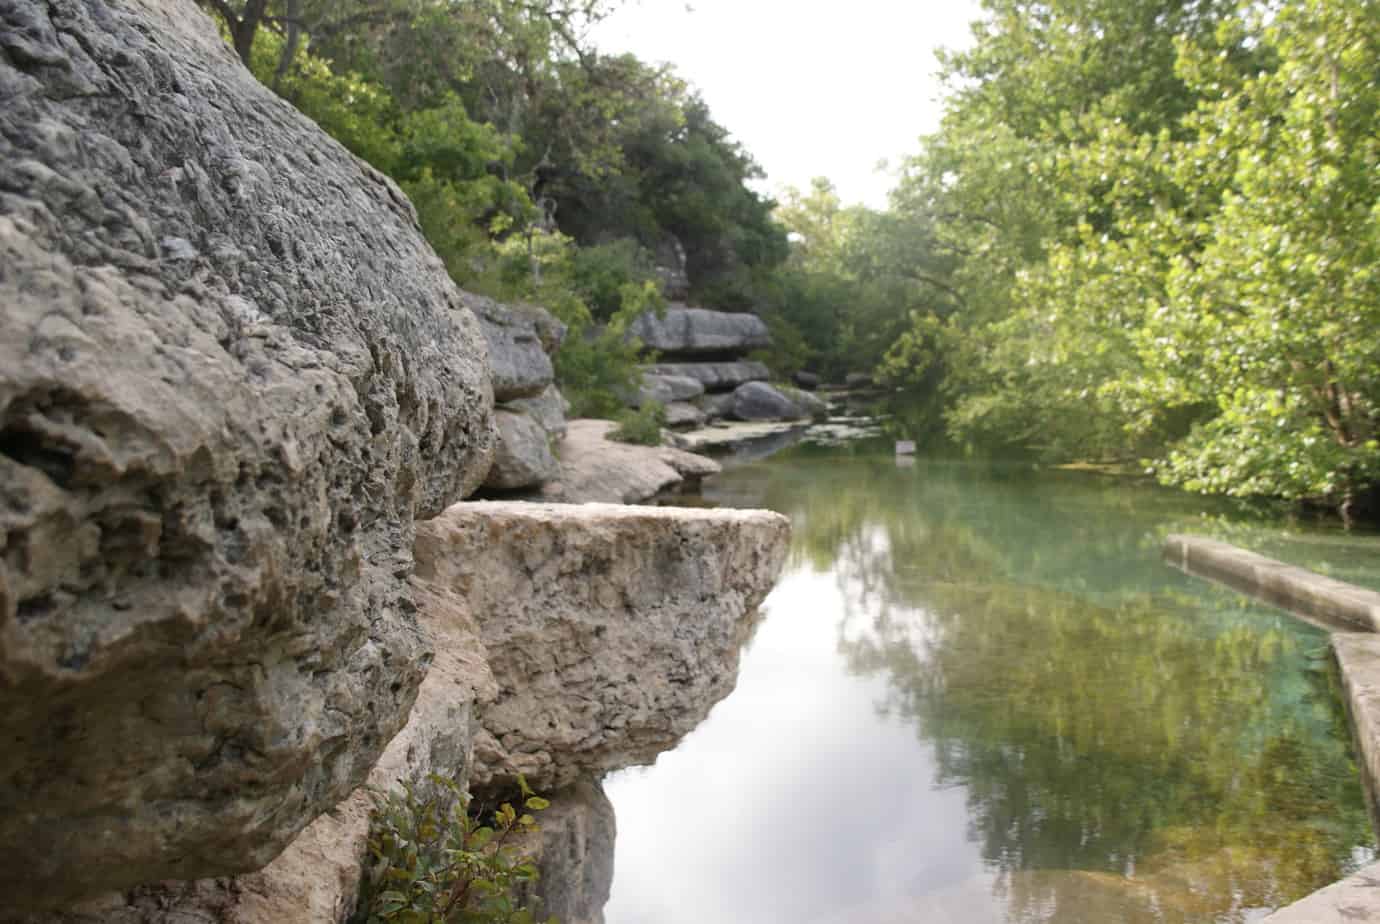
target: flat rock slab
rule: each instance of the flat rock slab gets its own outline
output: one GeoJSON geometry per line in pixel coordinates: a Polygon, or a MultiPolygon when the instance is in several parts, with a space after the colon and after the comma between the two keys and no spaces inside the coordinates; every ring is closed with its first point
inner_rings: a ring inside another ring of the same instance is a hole
{"type": "Polygon", "coordinates": [[[717,462],[680,449],[663,446],[652,447],[619,442],[608,438],[617,425],[611,421],[579,419],[569,422],[566,437],[560,447],[560,472],[557,483],[548,492],[550,499],[570,503],[639,503],[688,479],[699,479],[719,472],[721,468],[717,462]]]}
{"type": "Polygon", "coordinates": [[[1166,561],[1191,574],[1215,580],[1309,620],[1320,622],[1330,628],[1351,628],[1373,632],[1380,628],[1380,593],[1321,575],[1303,568],[1283,563],[1220,541],[1190,535],[1171,535],[1166,540],[1163,553],[1166,561]]]}
{"type": "Polygon", "coordinates": [[[730,390],[751,381],[765,381],[771,376],[768,368],[761,362],[744,360],[732,362],[681,362],[659,363],[644,367],[644,371],[656,376],[688,377],[701,383],[708,392],[730,390]]]}
{"type": "Polygon", "coordinates": [[[654,312],[644,313],[634,320],[628,331],[629,337],[637,337],[647,349],[680,356],[742,354],[771,346],[771,336],[766,324],[756,315],[745,313],[729,313],[689,307],[682,304],[672,304],[659,316],[654,312]]]}
{"type": "Polygon", "coordinates": [[[1317,892],[1265,918],[1262,924],[1355,924],[1367,922],[1380,922],[1380,864],[1374,864],[1357,873],[1317,892]]]}
{"type": "Polygon", "coordinates": [[[620,506],[481,502],[459,504],[418,528],[418,576],[465,602],[479,626],[499,695],[493,703],[479,708],[472,785],[480,787],[524,774],[538,789],[551,790],[615,768],[648,763],[696,726],[735,685],[739,653],[755,621],[756,608],[773,585],[786,559],[790,521],[775,512],[620,506]]]}

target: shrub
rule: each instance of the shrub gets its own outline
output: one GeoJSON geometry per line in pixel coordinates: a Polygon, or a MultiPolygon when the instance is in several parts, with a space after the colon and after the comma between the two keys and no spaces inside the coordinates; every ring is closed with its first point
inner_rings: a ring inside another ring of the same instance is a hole
{"type": "MultiPolygon", "coordinates": [[[[379,924],[532,924],[536,915],[521,897],[539,877],[535,864],[511,842],[520,835],[539,830],[532,814],[519,812],[508,802],[492,813],[492,824],[484,825],[469,813],[470,798],[455,781],[434,775],[420,788],[406,783],[391,792],[374,792],[375,808],[367,844],[374,864],[367,870],[355,922],[379,924]]],[[[535,813],[549,806],[520,779],[523,808],[535,813]]]]}
{"type": "Polygon", "coordinates": [[[666,411],[664,405],[656,401],[647,401],[640,409],[623,411],[616,419],[619,426],[609,433],[610,438],[618,441],[643,445],[656,446],[661,444],[661,432],[666,422],[666,411]]]}

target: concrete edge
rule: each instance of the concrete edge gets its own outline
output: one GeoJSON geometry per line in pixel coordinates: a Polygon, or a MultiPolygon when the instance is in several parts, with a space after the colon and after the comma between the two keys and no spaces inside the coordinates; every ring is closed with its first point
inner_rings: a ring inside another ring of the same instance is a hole
{"type": "Polygon", "coordinates": [[[1215,540],[1190,535],[1171,535],[1165,540],[1164,560],[1187,573],[1217,581],[1328,629],[1373,632],[1380,630],[1380,593],[1330,578],[1215,540]]]}
{"type": "MultiPolygon", "coordinates": [[[[1373,825],[1380,830],[1377,795],[1380,791],[1380,633],[1380,594],[1214,540],[1189,535],[1170,535],[1164,546],[1164,560],[1186,573],[1221,583],[1330,631],[1329,639],[1342,678],[1344,696],[1373,825]]],[[[1380,921],[1380,863],[1375,863],[1266,917],[1261,924],[1349,924],[1380,921]]]]}

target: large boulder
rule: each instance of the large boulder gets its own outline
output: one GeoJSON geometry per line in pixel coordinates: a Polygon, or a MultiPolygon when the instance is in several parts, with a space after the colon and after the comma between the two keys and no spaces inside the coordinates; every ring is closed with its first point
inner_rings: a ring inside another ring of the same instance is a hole
{"type": "Polygon", "coordinates": [[[687,481],[696,482],[721,470],[719,464],[711,459],[667,446],[645,446],[620,442],[608,438],[618,425],[611,421],[579,419],[570,422],[566,440],[562,445],[558,485],[549,486],[548,499],[571,503],[596,502],[638,504],[687,481]]]}
{"type": "Polygon", "coordinates": [[[629,335],[638,338],[646,348],[663,353],[686,357],[700,355],[720,356],[725,355],[737,356],[772,345],[767,325],[756,315],[713,311],[674,303],[660,315],[651,311],[638,316],[628,328],[629,335]]]}
{"type": "Polygon", "coordinates": [[[705,385],[695,378],[677,375],[660,375],[644,373],[641,380],[641,386],[638,392],[628,403],[635,408],[651,401],[656,401],[667,405],[679,401],[691,401],[705,393],[705,385]]]}
{"type": "Polygon", "coordinates": [[[785,560],[790,521],[774,512],[639,507],[485,502],[459,504],[418,528],[418,577],[464,600],[478,623],[499,697],[479,709],[471,783],[480,787],[524,774],[537,789],[552,790],[612,769],[648,762],[695,726],[734,685],[739,652],[752,627],[756,608],[773,584],[785,560]]]}
{"type": "Polygon", "coordinates": [[[554,478],[559,473],[559,466],[551,451],[548,434],[537,421],[524,414],[500,409],[495,414],[499,436],[493,464],[484,483],[485,488],[496,491],[509,491],[535,486],[554,478]]]}
{"type": "Polygon", "coordinates": [[[691,429],[702,427],[707,421],[707,414],[693,403],[685,402],[674,402],[665,406],[665,426],[672,429],[691,429]]]}
{"type": "Polygon", "coordinates": [[[763,363],[755,361],[725,362],[656,363],[643,368],[645,372],[655,376],[687,377],[700,382],[708,392],[732,390],[747,382],[768,380],[770,373],[763,363]]]}
{"type": "Polygon", "coordinates": [[[409,714],[429,656],[409,582],[414,517],[434,515],[475,487],[489,467],[492,401],[482,336],[402,194],[249,75],[193,0],[0,2],[0,741],[0,896],[11,914],[156,879],[187,879],[256,870],[362,781],[409,714]]]}
{"type": "Polygon", "coordinates": [[[558,346],[564,335],[563,324],[558,338],[554,336],[555,327],[546,324],[543,315],[559,325],[543,310],[534,306],[509,306],[484,296],[464,292],[462,298],[479,320],[481,329],[488,345],[494,399],[499,402],[538,396],[554,381],[554,370],[546,344],[558,346]]]}
{"type": "Polygon", "coordinates": [[[797,420],[808,415],[792,398],[776,388],[764,382],[751,382],[738,387],[733,394],[734,401],[732,416],[741,421],[780,421],[797,420]]]}
{"type": "Polygon", "coordinates": [[[551,439],[558,441],[564,437],[567,427],[566,408],[568,403],[555,385],[550,385],[538,395],[532,398],[516,399],[505,404],[505,408],[528,416],[540,426],[551,439]]]}

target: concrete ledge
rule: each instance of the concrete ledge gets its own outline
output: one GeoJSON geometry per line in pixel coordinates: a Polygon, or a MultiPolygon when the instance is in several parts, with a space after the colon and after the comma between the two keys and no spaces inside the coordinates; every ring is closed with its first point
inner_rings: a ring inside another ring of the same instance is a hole
{"type": "Polygon", "coordinates": [[[1164,556],[1167,561],[1190,574],[1215,580],[1331,629],[1341,628],[1374,632],[1380,629],[1380,593],[1339,581],[1214,540],[1188,535],[1171,535],[1165,542],[1164,556]]]}

